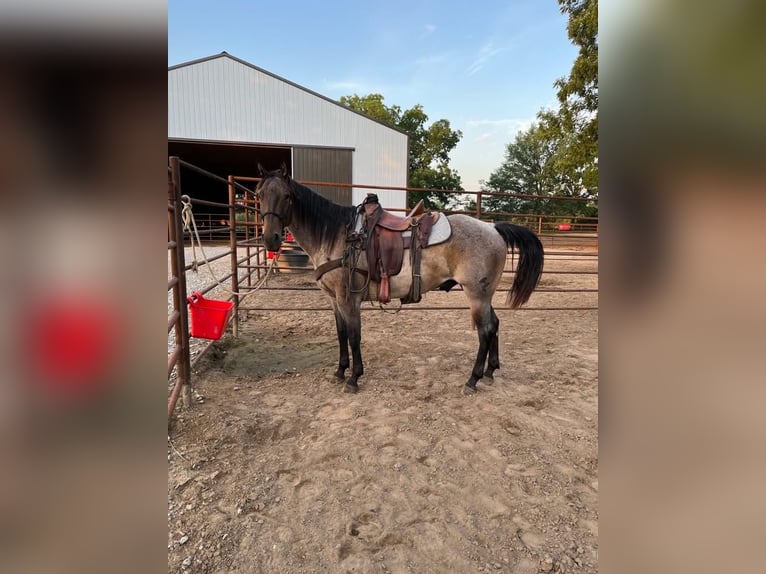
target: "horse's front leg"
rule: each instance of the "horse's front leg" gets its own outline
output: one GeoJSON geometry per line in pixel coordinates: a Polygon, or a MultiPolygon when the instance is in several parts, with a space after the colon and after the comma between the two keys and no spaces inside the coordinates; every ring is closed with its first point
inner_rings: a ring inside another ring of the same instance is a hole
{"type": "Polygon", "coordinates": [[[337,303],[333,300],[333,309],[335,318],[337,335],[339,346],[339,359],[338,368],[334,376],[337,382],[344,382],[346,370],[350,366],[348,342],[349,342],[346,322],[338,307],[337,303]]]}
{"type": "Polygon", "coordinates": [[[348,340],[351,348],[352,360],[352,374],[346,382],[343,392],[354,393],[358,392],[358,378],[362,375],[364,371],[361,352],[361,327],[360,302],[352,302],[341,305],[340,311],[345,323],[348,340]]]}

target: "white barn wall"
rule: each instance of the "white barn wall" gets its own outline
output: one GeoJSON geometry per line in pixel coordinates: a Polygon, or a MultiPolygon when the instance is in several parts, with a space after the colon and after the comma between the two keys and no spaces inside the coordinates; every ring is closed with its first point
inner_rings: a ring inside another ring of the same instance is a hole
{"type": "MultiPolygon", "coordinates": [[[[227,55],[168,69],[168,138],[265,144],[341,147],[353,149],[353,182],[360,184],[407,186],[407,135],[399,132],[320,96],[237,60],[227,55]]],[[[405,207],[405,193],[376,190],[383,205],[387,207],[405,207]]],[[[356,205],[365,197],[367,190],[354,188],[352,199],[356,205]]]]}

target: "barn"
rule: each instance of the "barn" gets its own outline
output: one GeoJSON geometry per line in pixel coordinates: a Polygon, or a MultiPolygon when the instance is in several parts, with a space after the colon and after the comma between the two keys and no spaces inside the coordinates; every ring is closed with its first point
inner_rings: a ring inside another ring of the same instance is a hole
{"type": "MultiPolygon", "coordinates": [[[[224,52],[216,55],[168,67],[168,153],[224,177],[229,175],[254,176],[259,162],[267,168],[274,169],[284,162],[296,180],[398,187],[407,185],[408,150],[407,134],[345,107],[335,101],[224,52]]],[[[348,205],[361,203],[368,190],[361,188],[314,186],[315,191],[339,203],[348,205]]],[[[200,198],[208,198],[214,193],[210,181],[188,171],[183,174],[182,186],[185,192],[200,198]]],[[[376,189],[385,207],[405,208],[404,193],[376,189]]]]}

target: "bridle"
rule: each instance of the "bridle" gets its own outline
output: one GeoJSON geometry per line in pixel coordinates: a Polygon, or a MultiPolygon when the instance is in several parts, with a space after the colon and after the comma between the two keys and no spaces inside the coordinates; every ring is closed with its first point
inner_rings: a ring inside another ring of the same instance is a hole
{"type": "MultiPolygon", "coordinates": [[[[265,220],[265,217],[270,215],[277,218],[280,223],[282,228],[287,227],[291,221],[286,221],[286,219],[291,219],[292,211],[292,196],[290,193],[287,200],[288,213],[284,215],[272,210],[260,213],[262,219],[265,220]]],[[[262,190],[256,190],[256,196],[261,202],[263,197],[262,190]]]]}
{"type": "Polygon", "coordinates": [[[266,211],[268,212],[261,213],[261,219],[265,219],[266,216],[270,215],[275,217],[279,220],[282,225],[282,227],[286,227],[287,226],[283,218],[279,213],[272,211],[266,211]]]}

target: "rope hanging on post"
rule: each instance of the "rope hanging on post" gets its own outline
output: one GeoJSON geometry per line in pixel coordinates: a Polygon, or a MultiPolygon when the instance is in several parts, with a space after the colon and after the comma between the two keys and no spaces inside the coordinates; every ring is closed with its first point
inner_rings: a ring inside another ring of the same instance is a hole
{"type": "MultiPolygon", "coordinates": [[[[212,269],[205,252],[198,231],[192,208],[190,197],[187,195],[181,195],[182,211],[182,219],[184,232],[189,232],[191,243],[193,260],[191,269],[195,272],[198,272],[198,263],[196,254],[195,239],[203,258],[205,265],[214,281],[223,289],[230,294],[239,296],[241,300],[265,285],[273,270],[275,259],[271,260],[267,268],[264,278],[254,287],[246,292],[236,292],[227,287],[217,278],[212,269]]],[[[236,243],[232,248],[236,251],[236,243]]],[[[229,223],[234,226],[234,221],[229,223]]]]}

